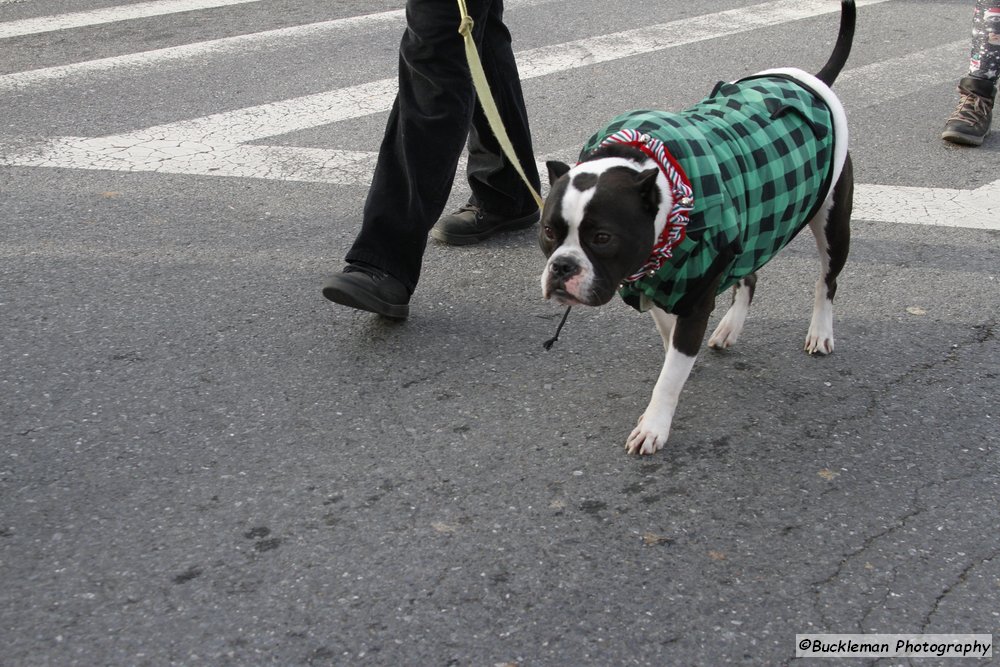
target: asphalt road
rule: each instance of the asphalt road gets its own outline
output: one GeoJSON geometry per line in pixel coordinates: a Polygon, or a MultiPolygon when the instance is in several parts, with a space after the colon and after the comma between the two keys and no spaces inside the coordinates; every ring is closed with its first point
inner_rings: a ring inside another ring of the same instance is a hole
{"type": "MultiPolygon", "coordinates": [[[[734,350],[702,355],[682,395],[670,442],[654,457],[629,457],[622,447],[655,382],[663,354],[652,321],[617,302],[598,310],[575,309],[556,347],[542,350],[562,312],[539,297],[540,252],[530,231],[459,249],[430,244],[409,320],[401,324],[335,307],[318,293],[322,275],[337,270],[359,224],[371,162],[386,118],[385,93],[365,85],[395,76],[401,2],[264,0],[0,37],[0,665],[772,665],[794,663],[798,633],[1000,633],[1000,390],[998,182],[998,135],[977,149],[956,149],[937,138],[964,70],[972,3],[889,0],[862,6],[854,54],[839,86],[848,111],[860,195],[851,255],[836,302],[836,354],[816,359],[802,353],[816,268],[811,239],[800,238],[765,269],[744,335],[734,350]],[[176,152],[194,131],[220,134],[216,161],[198,162],[176,152]],[[343,112],[281,103],[347,89],[354,96],[343,112]],[[362,16],[373,17],[241,40],[233,37],[362,16]],[[251,107],[263,109],[246,128],[232,120],[251,107]],[[164,141],[144,159],[137,157],[155,134],[164,141]],[[181,47],[217,40],[194,54],[181,47]]],[[[648,105],[678,109],[708,93],[715,81],[787,64],[815,71],[827,58],[838,19],[833,1],[828,12],[756,27],[719,12],[715,34],[602,62],[558,66],[561,48],[524,82],[539,158],[571,159],[591,131],[624,109],[648,105]]],[[[545,59],[544,47],[679,21],[685,34],[706,3],[636,0],[609,7],[593,0],[507,0],[516,50],[545,59]]],[[[0,31],[17,21],[100,8],[98,1],[0,0],[0,31]]],[[[754,2],[719,0],[711,12],[738,11],[754,2]]],[[[835,664],[906,664],[906,660],[854,660],[835,664]]],[[[469,194],[459,177],[453,203],[469,194]]]]}

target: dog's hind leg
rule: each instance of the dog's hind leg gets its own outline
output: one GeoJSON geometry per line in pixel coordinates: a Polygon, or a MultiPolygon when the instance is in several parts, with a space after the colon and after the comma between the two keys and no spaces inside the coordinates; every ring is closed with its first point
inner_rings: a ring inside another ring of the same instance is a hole
{"type": "Polygon", "coordinates": [[[754,295],[757,278],[756,273],[751,273],[740,280],[733,288],[732,304],[709,339],[708,346],[717,350],[722,350],[730,347],[737,342],[738,338],[741,333],[754,295]]]}
{"type": "Polygon", "coordinates": [[[853,198],[853,177],[851,161],[848,155],[841,175],[826,205],[809,223],[815,238],[821,262],[821,273],[815,287],[813,312],[804,350],[810,354],[828,354],[834,351],[833,320],[833,300],[837,290],[837,278],[846,263],[850,241],[850,221],[853,198]]]}

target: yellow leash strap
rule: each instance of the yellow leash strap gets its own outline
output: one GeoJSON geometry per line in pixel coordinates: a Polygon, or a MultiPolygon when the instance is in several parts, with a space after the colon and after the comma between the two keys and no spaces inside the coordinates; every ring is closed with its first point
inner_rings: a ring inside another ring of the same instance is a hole
{"type": "Polygon", "coordinates": [[[473,21],[468,12],[465,0],[457,0],[461,15],[461,21],[458,32],[463,36],[466,54],[475,90],[490,126],[495,135],[504,154],[514,167],[529,190],[540,210],[543,205],[543,200],[527,178],[513,148],[502,122],[482,66],[472,35],[473,21]]]}

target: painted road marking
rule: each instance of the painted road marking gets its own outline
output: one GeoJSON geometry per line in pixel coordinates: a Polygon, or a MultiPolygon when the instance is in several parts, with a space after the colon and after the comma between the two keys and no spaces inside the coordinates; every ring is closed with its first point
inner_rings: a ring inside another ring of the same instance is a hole
{"type": "MultiPolygon", "coordinates": [[[[667,49],[839,11],[839,5],[826,0],[781,0],[771,3],[726,11],[524,51],[516,55],[522,78],[533,78],[571,69],[667,49]]],[[[0,91],[13,90],[48,81],[60,80],[72,76],[105,72],[120,74],[122,69],[145,67],[202,56],[265,47],[277,41],[308,38],[347,28],[370,27],[403,20],[403,10],[396,10],[189,44],[0,76],[0,91]]],[[[521,0],[510,5],[532,5],[552,0],[521,0]]],[[[884,3],[889,0],[859,0],[858,6],[884,3]]]]}
{"type": "MultiPolygon", "coordinates": [[[[136,70],[203,57],[289,46],[309,39],[324,38],[347,32],[366,32],[385,26],[405,27],[405,10],[400,9],[276,29],[170,47],[15,73],[0,76],[0,92],[17,90],[49,82],[59,81],[71,77],[108,72],[120,77],[126,70],[136,70]]],[[[510,0],[505,4],[508,8],[532,6],[555,2],[559,0],[510,0]]],[[[0,30],[8,24],[0,23],[0,30]]]]}
{"type": "MultiPolygon", "coordinates": [[[[26,147],[1,146],[0,164],[27,166],[208,175],[355,185],[368,183],[376,157],[374,152],[278,146],[254,145],[249,142],[388,110],[395,95],[396,79],[383,80],[106,137],[58,137],[26,147]]],[[[785,0],[519,52],[517,59],[525,80],[563,71],[730,35],[734,31],[744,31],[839,11],[839,6],[824,0],[785,0]]],[[[892,222],[1000,229],[1000,213],[989,201],[996,200],[1000,181],[972,191],[868,185],[858,185],[855,208],[857,218],[892,222]]],[[[957,42],[845,72],[841,79],[846,94],[869,106],[952,78],[941,75],[965,43],[957,42]],[[905,61],[908,81],[899,83],[898,68],[905,61]]],[[[227,47],[252,43],[253,39],[275,40],[352,25],[359,27],[400,20],[399,11],[375,14],[221,40],[227,47]]],[[[159,62],[182,47],[155,51],[159,62]]],[[[65,76],[86,72],[85,62],[65,76]]],[[[862,0],[859,5],[879,4],[888,0],[862,0]]],[[[545,0],[520,0],[526,4],[545,0]]],[[[189,47],[206,48],[202,42],[189,47]]]]}
{"type": "MultiPolygon", "coordinates": [[[[832,13],[840,13],[840,5],[826,0],[780,0],[773,2],[697,16],[668,23],[587,38],[566,43],[537,48],[518,56],[518,66],[523,78],[530,78],[691,44],[832,13]]],[[[858,0],[857,7],[880,4],[888,0],[858,0]]]]}
{"type": "MultiPolygon", "coordinates": [[[[764,26],[771,26],[839,11],[839,5],[825,0],[781,0],[775,2],[590,38],[520,52],[517,56],[518,66],[524,80],[609,61],[668,49],[696,42],[725,37],[764,26]]],[[[211,143],[242,143],[389,110],[395,96],[396,80],[392,78],[355,86],[154,127],[109,139],[118,153],[128,141],[143,143],[150,139],[180,144],[207,140],[211,143]]],[[[859,5],[878,4],[889,0],[860,0],[859,5]]],[[[3,80],[16,75],[0,78],[0,87],[3,80]]]]}
{"type": "Polygon", "coordinates": [[[262,0],[158,0],[149,2],[84,11],[0,23],[0,39],[110,23],[142,18],[256,2],[262,0]]]}
{"type": "Polygon", "coordinates": [[[856,187],[853,218],[882,222],[996,230],[1000,230],[1000,179],[974,190],[963,190],[875,185],[860,185],[856,187]]]}
{"type": "Polygon", "coordinates": [[[126,70],[139,70],[206,56],[213,56],[236,52],[241,53],[273,47],[288,47],[290,42],[324,36],[347,30],[353,30],[360,26],[371,29],[383,24],[402,24],[404,18],[403,11],[395,11],[333,20],[211,40],[135,53],[109,57],[65,65],[42,68],[0,76],[0,91],[12,91],[48,82],[58,81],[77,76],[107,72],[119,76],[126,70]]]}
{"type": "MultiPolygon", "coordinates": [[[[212,149],[200,143],[188,145],[166,141],[162,146],[152,141],[142,146],[115,146],[114,139],[62,138],[47,153],[34,160],[22,158],[20,166],[77,168],[116,171],[137,171],[322,183],[349,186],[366,185],[370,180],[377,156],[375,152],[276,146],[237,145],[212,149]]],[[[1000,180],[973,190],[962,190],[860,184],[855,188],[854,218],[871,221],[1000,230],[1000,180]]],[[[546,171],[544,162],[538,162],[538,169],[544,180],[546,171]]]]}

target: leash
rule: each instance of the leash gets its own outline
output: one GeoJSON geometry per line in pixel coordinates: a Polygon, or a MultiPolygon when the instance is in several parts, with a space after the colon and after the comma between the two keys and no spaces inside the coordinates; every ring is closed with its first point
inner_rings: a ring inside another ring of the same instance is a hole
{"type": "Polygon", "coordinates": [[[562,329],[566,322],[570,313],[572,306],[568,306],[558,326],[554,337],[551,338],[544,342],[543,346],[545,350],[550,350],[555,343],[557,342],[562,329]]]}
{"type": "Polygon", "coordinates": [[[489,124],[497,139],[502,151],[513,166],[530,192],[540,210],[543,206],[543,200],[526,176],[518,159],[502,122],[487,80],[472,36],[473,20],[468,13],[466,0],[457,0],[461,16],[461,21],[458,32],[463,36],[466,55],[475,90],[489,124]]]}
{"type": "MultiPolygon", "coordinates": [[[[461,20],[458,32],[463,36],[466,55],[475,91],[491,129],[496,137],[502,151],[525,184],[540,210],[545,203],[527,177],[516,155],[497,108],[472,36],[474,21],[469,15],[465,0],[457,0],[461,16],[461,20]]],[[[554,337],[544,342],[543,346],[547,351],[555,344],[572,308],[567,307],[554,337]]]]}

